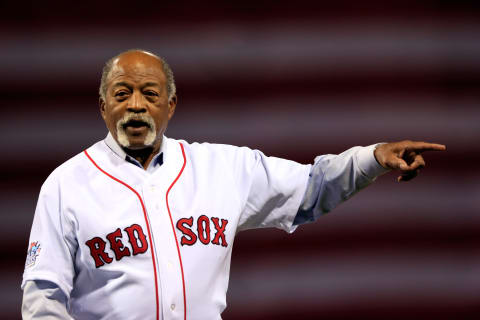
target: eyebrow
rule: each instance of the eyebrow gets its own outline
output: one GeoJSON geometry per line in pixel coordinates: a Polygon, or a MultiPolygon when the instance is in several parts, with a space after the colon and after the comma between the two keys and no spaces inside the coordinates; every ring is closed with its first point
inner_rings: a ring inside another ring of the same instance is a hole
{"type": "MultiPolygon", "coordinates": [[[[123,86],[129,88],[130,90],[133,86],[127,82],[121,81],[120,82],[114,83],[112,88],[119,87],[123,86]]],[[[145,87],[153,87],[158,86],[156,87],[160,87],[162,86],[158,83],[154,82],[147,82],[141,86],[144,88],[145,87]]]]}
{"type": "Polygon", "coordinates": [[[121,82],[114,83],[114,84],[112,88],[123,86],[129,88],[129,89],[132,88],[132,85],[126,82],[121,81],[121,82]]]}

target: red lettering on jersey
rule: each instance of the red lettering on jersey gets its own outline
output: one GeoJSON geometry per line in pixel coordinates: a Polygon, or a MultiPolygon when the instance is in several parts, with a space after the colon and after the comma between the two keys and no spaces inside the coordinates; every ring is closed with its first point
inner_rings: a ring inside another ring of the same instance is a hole
{"type": "Polygon", "coordinates": [[[197,223],[197,232],[199,240],[204,244],[209,244],[210,240],[210,221],[208,217],[204,215],[202,215],[198,218],[197,223]]]}
{"type": "Polygon", "coordinates": [[[90,253],[93,258],[94,259],[96,268],[98,268],[104,265],[104,263],[110,263],[114,260],[105,252],[105,247],[106,243],[102,238],[98,237],[95,237],[91,239],[85,242],[85,243],[90,249],[90,253]]]}
{"type": "Polygon", "coordinates": [[[129,248],[124,246],[124,245],[120,239],[122,238],[122,233],[119,227],[113,232],[111,233],[106,236],[110,243],[111,248],[114,252],[115,256],[115,258],[118,262],[120,260],[125,256],[130,256],[130,252],[129,248]]]}
{"type": "Polygon", "coordinates": [[[220,238],[222,243],[222,246],[226,247],[228,246],[224,232],[225,232],[226,225],[228,224],[228,220],[224,219],[221,219],[222,224],[220,226],[219,222],[219,218],[213,217],[211,219],[217,232],[216,233],[214,238],[212,241],[213,244],[220,245],[220,238]]]}
{"type": "Polygon", "coordinates": [[[197,241],[197,237],[194,232],[190,229],[193,225],[193,217],[189,217],[191,218],[185,218],[179,219],[176,225],[177,229],[178,229],[184,234],[181,238],[181,245],[187,245],[191,246],[192,245],[197,241]]]}
{"type": "Polygon", "coordinates": [[[228,220],[222,219],[216,217],[210,218],[205,215],[202,215],[197,218],[196,225],[197,223],[197,228],[196,232],[191,229],[195,221],[193,217],[187,218],[182,218],[177,221],[176,226],[183,234],[180,241],[181,245],[187,245],[191,246],[195,244],[198,240],[205,245],[209,245],[211,238],[211,231],[210,220],[213,222],[216,232],[214,237],[211,243],[221,246],[226,247],[228,246],[225,233],[228,220]]]}
{"type": "Polygon", "coordinates": [[[137,224],[133,224],[133,225],[124,229],[127,232],[131,246],[133,251],[133,255],[135,255],[143,253],[147,251],[148,249],[148,243],[145,235],[141,226],[137,224]],[[138,242],[139,240],[141,244],[139,247],[138,242]]]}

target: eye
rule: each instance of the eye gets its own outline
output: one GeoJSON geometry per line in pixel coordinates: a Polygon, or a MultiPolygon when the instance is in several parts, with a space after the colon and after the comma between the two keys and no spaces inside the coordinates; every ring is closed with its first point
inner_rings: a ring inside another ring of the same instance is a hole
{"type": "Polygon", "coordinates": [[[154,97],[158,96],[158,93],[154,91],[150,90],[146,91],[143,93],[148,96],[154,97]]]}
{"type": "Polygon", "coordinates": [[[124,97],[129,94],[127,93],[129,92],[124,91],[119,91],[115,93],[115,97],[124,97]]]}

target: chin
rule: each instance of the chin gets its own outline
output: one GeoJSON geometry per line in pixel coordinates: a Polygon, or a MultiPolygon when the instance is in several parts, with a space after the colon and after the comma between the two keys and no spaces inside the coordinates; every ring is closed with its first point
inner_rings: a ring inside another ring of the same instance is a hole
{"type": "Polygon", "coordinates": [[[119,144],[123,147],[133,150],[138,150],[153,147],[157,139],[157,134],[151,130],[144,136],[133,136],[126,134],[124,130],[117,132],[117,139],[119,144]]]}
{"type": "Polygon", "coordinates": [[[138,150],[147,148],[151,148],[154,146],[154,142],[150,143],[144,139],[136,137],[130,137],[132,138],[128,139],[128,143],[129,144],[125,145],[122,144],[123,147],[133,150],[138,150]]]}
{"type": "Polygon", "coordinates": [[[122,145],[123,148],[131,150],[139,150],[147,148],[147,146],[138,144],[129,144],[128,146],[122,145]]]}

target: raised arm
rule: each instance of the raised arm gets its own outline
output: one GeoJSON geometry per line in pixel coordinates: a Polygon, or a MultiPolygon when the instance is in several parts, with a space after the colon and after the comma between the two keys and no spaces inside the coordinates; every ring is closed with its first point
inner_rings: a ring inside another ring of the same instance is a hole
{"type": "Polygon", "coordinates": [[[420,153],[434,150],[441,151],[447,149],[444,145],[406,140],[400,142],[382,143],[365,147],[353,147],[338,155],[323,155],[316,158],[311,170],[306,191],[294,222],[295,225],[314,221],[320,216],[331,211],[337,206],[373,182],[378,176],[391,170],[399,169],[401,173],[397,181],[407,181],[413,179],[426,164],[420,153]]]}

